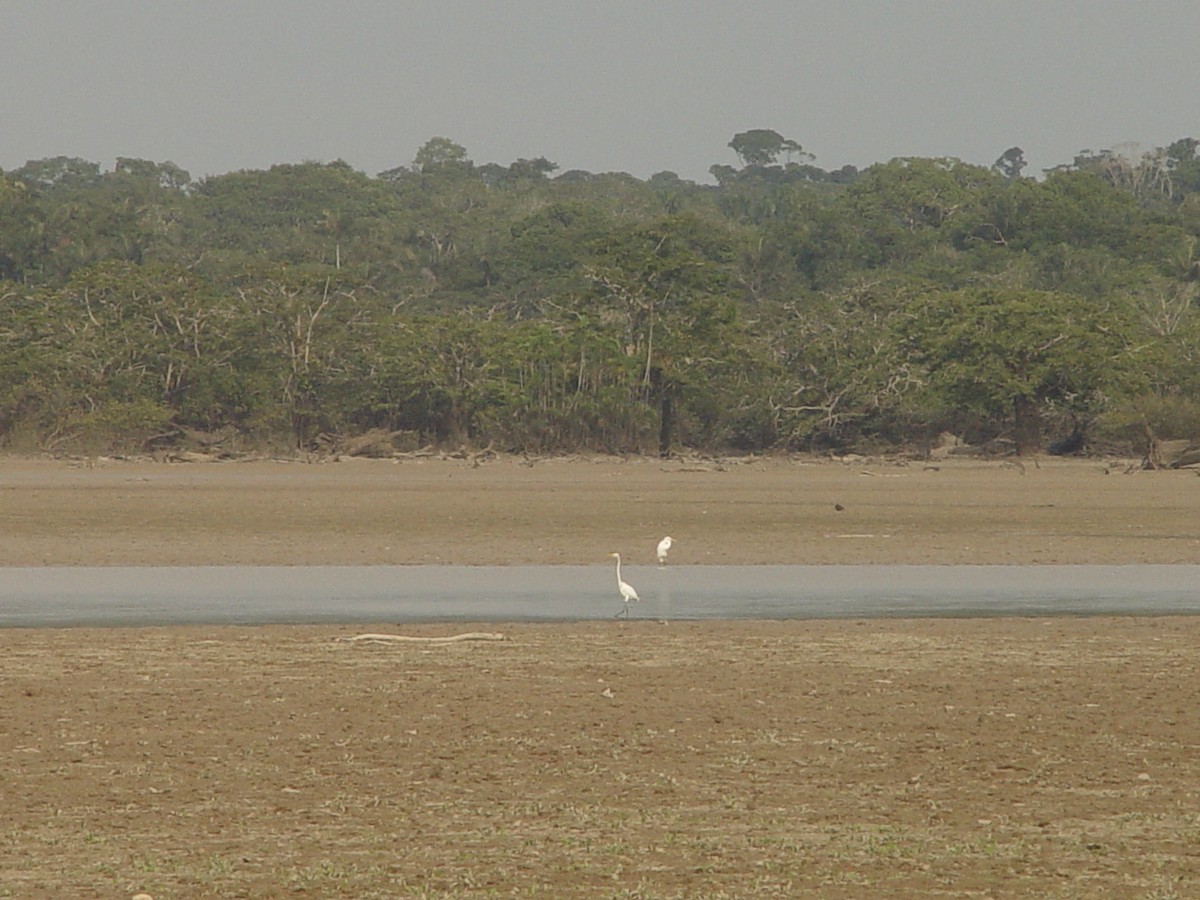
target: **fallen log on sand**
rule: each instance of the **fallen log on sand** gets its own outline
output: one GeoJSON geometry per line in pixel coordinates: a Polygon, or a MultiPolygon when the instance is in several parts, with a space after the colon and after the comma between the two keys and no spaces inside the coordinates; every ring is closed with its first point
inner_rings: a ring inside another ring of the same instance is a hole
{"type": "Polygon", "coordinates": [[[468,641],[502,641],[506,639],[502,633],[470,632],[449,636],[411,636],[374,633],[359,634],[355,636],[338,638],[340,640],[350,642],[379,643],[404,643],[411,642],[416,643],[441,644],[468,641]]]}

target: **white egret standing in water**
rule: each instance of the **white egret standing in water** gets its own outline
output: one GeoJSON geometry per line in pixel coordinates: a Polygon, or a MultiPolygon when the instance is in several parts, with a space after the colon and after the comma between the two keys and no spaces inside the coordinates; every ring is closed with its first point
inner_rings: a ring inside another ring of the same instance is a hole
{"type": "MultiPolygon", "coordinates": [[[[629,584],[621,579],[621,559],[619,553],[614,552],[609,555],[616,560],[616,575],[618,588],[625,606],[623,612],[624,616],[628,619],[629,609],[628,605],[630,601],[640,602],[640,599],[635,589],[629,584]]],[[[617,613],[618,617],[623,613],[617,613]]]]}
{"type": "Polygon", "coordinates": [[[673,544],[673,540],[670,536],[666,536],[658,543],[656,551],[657,559],[660,566],[665,565],[668,552],[673,544]]]}

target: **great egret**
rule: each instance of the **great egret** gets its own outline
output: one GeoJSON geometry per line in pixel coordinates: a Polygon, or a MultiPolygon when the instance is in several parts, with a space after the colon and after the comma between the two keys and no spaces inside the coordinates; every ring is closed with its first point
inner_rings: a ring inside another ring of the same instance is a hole
{"type": "MultiPolygon", "coordinates": [[[[618,588],[625,606],[623,612],[624,616],[628,619],[629,609],[628,605],[630,601],[640,602],[640,599],[635,589],[629,584],[621,579],[621,559],[619,553],[614,552],[609,555],[616,560],[616,575],[618,588]]],[[[619,617],[622,613],[617,614],[619,617]]]]}
{"type": "Polygon", "coordinates": [[[656,551],[659,566],[665,565],[668,552],[674,542],[670,536],[666,536],[658,543],[656,551]]]}

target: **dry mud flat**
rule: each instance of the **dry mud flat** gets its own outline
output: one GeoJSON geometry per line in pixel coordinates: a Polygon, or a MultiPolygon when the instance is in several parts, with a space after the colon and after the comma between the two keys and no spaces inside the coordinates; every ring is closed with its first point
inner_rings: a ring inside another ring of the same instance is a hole
{"type": "MultiPolygon", "coordinates": [[[[344,641],[359,629],[322,627],[0,630],[0,757],[5,765],[0,842],[0,897],[482,897],[1186,897],[1200,895],[1200,618],[1064,619],[674,623],[608,621],[567,625],[477,626],[507,634],[503,642],[379,645],[344,641]]],[[[0,559],[5,565],[422,562],[590,562],[612,549],[649,555],[661,531],[673,532],[677,562],[1197,562],[1200,480],[1189,472],[1120,474],[1123,468],[1085,463],[1030,467],[764,463],[727,467],[598,462],[484,466],[98,466],[0,461],[0,559]]],[[[475,629],[428,625],[402,629],[420,637],[475,629]]]]}
{"type": "Polygon", "coordinates": [[[180,465],[100,462],[93,466],[0,458],[0,565],[604,564],[615,550],[629,563],[652,564],[654,547],[665,533],[677,539],[670,558],[677,565],[864,564],[1199,563],[1200,559],[1200,478],[1191,470],[1126,473],[1131,462],[1043,460],[1022,465],[946,460],[931,464],[853,460],[830,462],[779,459],[688,463],[646,459],[546,460],[528,466],[507,457],[476,467],[461,460],[357,461],[319,465],[263,462],[180,465]]]}
{"type": "MultiPolygon", "coordinates": [[[[336,640],[355,632],[333,628],[0,631],[4,675],[0,722],[5,808],[0,840],[0,895],[18,897],[350,897],[1192,897],[1200,890],[1200,735],[1198,731],[1200,619],[1186,618],[738,623],[594,623],[506,627],[503,643],[368,645],[336,640]]],[[[444,634],[446,629],[423,625],[408,634],[444,634]]]]}

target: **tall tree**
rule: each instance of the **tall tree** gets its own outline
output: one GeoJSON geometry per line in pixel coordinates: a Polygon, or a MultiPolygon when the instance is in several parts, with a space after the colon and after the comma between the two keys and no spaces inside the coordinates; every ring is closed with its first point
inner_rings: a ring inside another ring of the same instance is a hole
{"type": "Polygon", "coordinates": [[[1059,404],[1082,417],[1094,416],[1103,404],[1104,388],[1111,385],[1124,348],[1121,336],[1125,329],[1113,314],[1070,294],[1028,290],[991,288],[930,293],[915,302],[905,330],[909,358],[925,370],[931,387],[954,409],[1009,422],[1011,435],[1019,454],[1039,451],[1042,440],[1042,417],[1050,404],[1059,404]]]}
{"type": "Polygon", "coordinates": [[[1020,147],[1014,146],[1005,151],[993,164],[993,168],[1007,179],[1014,180],[1019,179],[1027,165],[1023,151],[1020,147]]]}
{"type": "Polygon", "coordinates": [[[808,156],[800,144],[793,140],[787,139],[774,130],[768,129],[752,129],[734,135],[728,146],[735,151],[745,167],[763,167],[775,164],[781,154],[787,155],[789,159],[794,155],[808,156]]]}
{"type": "Polygon", "coordinates": [[[457,171],[469,171],[473,166],[464,147],[447,138],[435,137],[426,142],[418,151],[414,160],[413,169],[421,174],[428,175],[438,172],[457,171]]]}
{"type": "Polygon", "coordinates": [[[737,318],[727,295],[727,265],[734,251],[728,237],[695,216],[674,216],[614,234],[604,240],[586,274],[616,325],[621,346],[640,371],[640,395],[659,409],[658,450],[666,456],[674,440],[679,402],[689,387],[699,386],[699,379],[692,379],[697,358],[724,358],[720,342],[737,318]]]}

